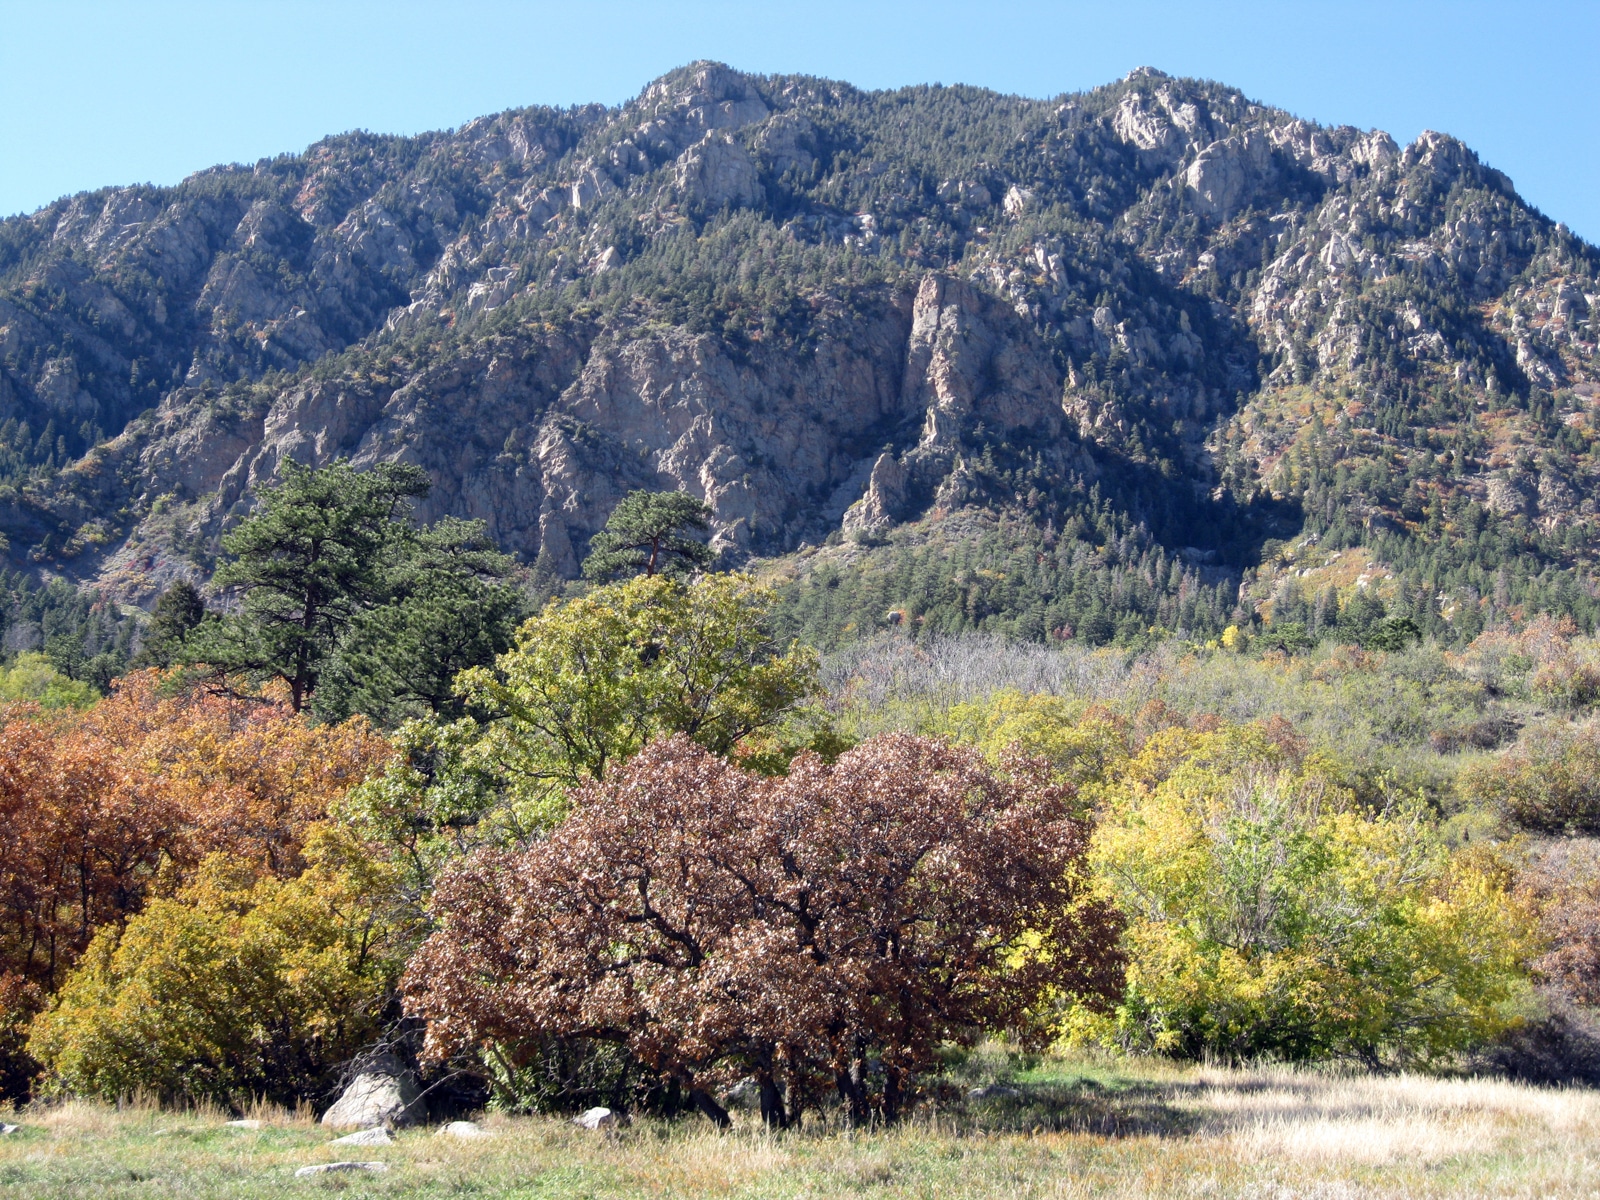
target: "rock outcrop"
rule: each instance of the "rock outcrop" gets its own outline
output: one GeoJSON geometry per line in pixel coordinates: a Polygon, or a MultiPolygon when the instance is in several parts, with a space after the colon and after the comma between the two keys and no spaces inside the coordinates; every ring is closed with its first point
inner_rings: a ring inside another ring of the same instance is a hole
{"type": "MultiPolygon", "coordinates": [[[[319,465],[344,455],[359,465],[394,458],[422,464],[436,483],[418,515],[427,520],[448,513],[484,520],[501,545],[531,561],[543,553],[558,571],[574,574],[583,549],[619,499],[634,488],[678,488],[704,499],[714,512],[714,545],[734,557],[791,550],[804,536],[820,540],[862,496],[873,526],[907,517],[912,475],[922,495],[932,494],[975,424],[1002,435],[1049,441],[1063,432],[1059,382],[1047,350],[1012,310],[957,279],[929,273],[912,293],[884,289],[859,298],[856,315],[820,321],[814,350],[800,359],[785,349],[734,352],[720,337],[676,331],[628,330],[493,340],[385,387],[349,380],[306,382],[253,409],[225,413],[188,392],[172,396],[150,424],[114,445],[110,453],[145,492],[170,498],[195,537],[214,538],[285,459],[319,465]]],[[[139,545],[158,541],[151,527],[172,518],[170,510],[147,522],[139,545]]]]}

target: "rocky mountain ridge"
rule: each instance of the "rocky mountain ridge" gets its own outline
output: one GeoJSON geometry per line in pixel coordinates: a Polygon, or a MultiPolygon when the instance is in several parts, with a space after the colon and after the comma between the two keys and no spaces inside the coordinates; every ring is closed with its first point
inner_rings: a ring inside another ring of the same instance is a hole
{"type": "Polygon", "coordinates": [[[664,77],[621,108],[523,109],[414,139],[345,134],[294,156],[202,173],[173,189],[123,188],[74,197],[0,225],[0,520],[16,561],[100,582],[141,603],[173,576],[206,574],[221,534],[284,460],[419,461],[436,482],[421,515],[480,516],[509,551],[569,577],[615,501],[633,487],[680,487],[708,500],[727,561],[788,554],[863,570],[901,537],[1016,518],[1037,529],[1042,552],[1110,568],[1138,559],[1157,592],[1214,588],[1213,616],[1271,606],[1284,587],[1356,586],[1315,554],[1348,550],[1382,577],[1447,591],[1449,605],[1493,605],[1495,571],[1529,582],[1563,571],[1587,597],[1595,511],[1597,252],[1521,202],[1509,182],[1456,140],[1429,132],[1404,149],[1382,132],[1316,126],[1219,86],[1143,70],[1096,92],[1035,102],[960,87],[868,93],[820,79],[752,76],[703,62],[664,77]]]}

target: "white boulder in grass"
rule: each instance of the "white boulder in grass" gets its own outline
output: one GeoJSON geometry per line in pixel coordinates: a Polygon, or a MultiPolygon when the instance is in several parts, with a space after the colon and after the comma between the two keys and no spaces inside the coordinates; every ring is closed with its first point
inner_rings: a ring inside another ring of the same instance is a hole
{"type": "Polygon", "coordinates": [[[296,1178],[310,1177],[320,1175],[356,1171],[383,1172],[388,1170],[388,1164],[381,1162],[340,1161],[332,1163],[312,1165],[297,1169],[295,1173],[296,1178]]]}
{"type": "Polygon", "coordinates": [[[334,1139],[330,1144],[337,1145],[393,1145],[393,1140],[386,1128],[379,1126],[372,1128],[366,1129],[334,1139]]]}
{"type": "Polygon", "coordinates": [[[460,1120],[450,1122],[440,1128],[439,1133],[445,1135],[465,1140],[491,1138],[495,1136],[493,1132],[485,1129],[471,1121],[460,1120]]]}
{"type": "Polygon", "coordinates": [[[336,1129],[365,1129],[380,1126],[400,1126],[420,1122],[426,1118],[426,1107],[418,1089],[415,1076],[392,1054],[380,1054],[363,1065],[336,1102],[324,1115],[321,1124],[336,1129]]]}

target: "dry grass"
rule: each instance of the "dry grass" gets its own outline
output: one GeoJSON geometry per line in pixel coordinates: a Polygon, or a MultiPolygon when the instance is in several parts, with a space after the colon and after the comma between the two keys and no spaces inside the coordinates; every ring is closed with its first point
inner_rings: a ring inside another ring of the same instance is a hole
{"type": "Polygon", "coordinates": [[[1016,1080],[1021,1095],[932,1112],[888,1133],[852,1133],[821,1125],[777,1136],[749,1126],[721,1136],[696,1120],[669,1126],[645,1120],[615,1135],[591,1135],[555,1119],[490,1117],[494,1138],[464,1143],[429,1130],[403,1131],[394,1146],[344,1155],[385,1161],[391,1169],[382,1175],[296,1180],[295,1167],[342,1157],[306,1113],[260,1112],[261,1129],[230,1128],[220,1110],[170,1112],[145,1103],[113,1108],[74,1103],[23,1114],[24,1133],[0,1140],[0,1191],[9,1197],[279,1197],[339,1191],[351,1197],[836,1197],[1241,1197],[1579,1197],[1600,1192],[1600,1092],[1533,1088],[1497,1081],[1354,1077],[1277,1071],[1180,1070],[1155,1064],[1096,1064],[1052,1061],[1016,1080]]]}
{"type": "Polygon", "coordinates": [[[1203,1082],[1191,1105],[1203,1115],[1200,1136],[1219,1139],[1245,1161],[1287,1160],[1350,1165],[1408,1164],[1429,1166],[1488,1155],[1516,1154],[1528,1145],[1546,1142],[1552,1147],[1592,1142],[1600,1132],[1600,1094],[1591,1091],[1543,1089],[1494,1080],[1445,1080],[1421,1077],[1327,1079],[1284,1072],[1274,1075],[1225,1075],[1203,1082]]]}

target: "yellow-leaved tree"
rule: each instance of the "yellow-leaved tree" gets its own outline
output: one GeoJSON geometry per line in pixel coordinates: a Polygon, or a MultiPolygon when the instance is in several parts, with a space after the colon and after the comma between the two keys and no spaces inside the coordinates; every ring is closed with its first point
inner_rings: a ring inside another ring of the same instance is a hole
{"type": "Polygon", "coordinates": [[[1127,990],[1115,1018],[1076,1019],[1076,1033],[1186,1057],[1311,1059],[1343,1056],[1372,1066],[1439,1062],[1518,1023],[1529,1009],[1528,962],[1536,935],[1528,908],[1508,892],[1508,872],[1486,854],[1451,852],[1420,803],[1377,812],[1360,809],[1326,765],[1278,723],[1167,729],[1152,735],[1106,784],[1090,860],[1102,886],[1126,914],[1127,990]]]}
{"type": "Polygon", "coordinates": [[[177,894],[153,900],[124,926],[102,927],[48,1010],[35,1019],[28,1045],[30,1055],[45,1066],[50,1084],[69,1093],[113,1099],[140,1091],[171,1099],[211,1098],[239,1104],[261,1096],[287,1104],[328,1090],[335,1069],[378,1034],[410,941],[394,921],[392,870],[369,860],[339,832],[326,825],[313,830],[305,850],[311,866],[289,880],[266,873],[256,861],[223,854],[210,855],[177,894]]]}

